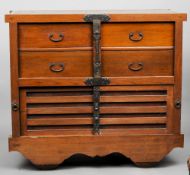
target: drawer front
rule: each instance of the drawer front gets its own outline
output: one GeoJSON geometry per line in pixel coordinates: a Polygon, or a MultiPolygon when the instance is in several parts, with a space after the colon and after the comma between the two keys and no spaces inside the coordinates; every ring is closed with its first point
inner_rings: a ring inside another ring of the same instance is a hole
{"type": "MultiPolygon", "coordinates": [[[[56,48],[79,47],[92,47],[92,24],[82,23],[62,23],[60,24],[23,24],[19,25],[19,37],[20,35],[19,46],[21,48],[56,48]]],[[[174,23],[104,23],[101,28],[102,34],[102,47],[142,47],[163,46],[174,46],[174,23]]]]}
{"type": "Polygon", "coordinates": [[[174,23],[104,23],[106,24],[102,24],[102,45],[105,47],[141,47],[150,46],[148,47],[157,46],[173,46],[174,44],[174,23]]]}
{"type": "Polygon", "coordinates": [[[169,76],[173,75],[173,50],[162,50],[158,51],[118,51],[120,52],[112,51],[104,51],[103,54],[102,58],[103,66],[103,75],[105,76],[112,77],[116,77],[137,76],[169,76]]]}
{"type": "MultiPolygon", "coordinates": [[[[169,86],[108,86],[106,87],[100,87],[101,90],[100,95],[100,111],[101,119],[100,117],[101,133],[104,134],[115,134],[119,133],[122,134],[161,133],[166,133],[172,113],[172,109],[173,105],[172,101],[173,97],[173,88],[169,86]]],[[[22,123],[22,133],[34,135],[37,134],[73,134],[75,135],[92,134],[93,122],[92,116],[93,114],[93,106],[92,87],[61,87],[59,88],[32,88],[22,89],[21,93],[22,123]]]]}
{"type": "Polygon", "coordinates": [[[81,51],[76,51],[74,52],[21,52],[20,57],[20,77],[27,77],[31,78],[36,77],[91,77],[92,75],[92,54],[89,50],[89,52],[81,51]]]}
{"type": "MultiPolygon", "coordinates": [[[[41,77],[92,77],[92,51],[75,51],[73,52],[20,52],[20,77],[28,78],[41,77]]],[[[116,77],[139,76],[169,76],[173,75],[173,50],[163,50],[161,51],[102,51],[102,76],[109,77],[116,77]]]]}
{"type": "Polygon", "coordinates": [[[61,24],[23,24],[19,25],[19,34],[20,38],[19,43],[20,48],[51,48],[72,47],[78,47],[91,46],[91,39],[92,33],[91,35],[92,30],[91,27],[93,27],[89,24],[81,23],[63,23],[61,24]]]}

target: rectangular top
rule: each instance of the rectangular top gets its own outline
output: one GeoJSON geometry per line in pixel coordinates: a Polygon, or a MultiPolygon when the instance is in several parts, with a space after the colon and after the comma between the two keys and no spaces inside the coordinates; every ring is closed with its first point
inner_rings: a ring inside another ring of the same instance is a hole
{"type": "Polygon", "coordinates": [[[74,11],[70,10],[58,11],[45,10],[39,11],[10,11],[10,13],[5,16],[6,23],[7,22],[59,22],[85,22],[83,18],[87,15],[90,14],[103,14],[107,15],[111,18],[110,22],[114,22],[141,21],[173,21],[182,20],[180,21],[186,20],[187,16],[185,13],[182,13],[174,12],[170,10],[160,10],[157,9],[153,10],[104,10],[106,11],[100,10],[80,10],[74,11]]]}

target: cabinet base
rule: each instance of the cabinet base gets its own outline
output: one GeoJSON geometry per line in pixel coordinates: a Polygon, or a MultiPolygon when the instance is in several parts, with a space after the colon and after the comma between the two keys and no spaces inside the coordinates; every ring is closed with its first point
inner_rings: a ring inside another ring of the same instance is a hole
{"type": "Polygon", "coordinates": [[[99,156],[104,156],[113,153],[120,153],[129,158],[138,166],[150,166],[153,162],[158,162],[164,158],[173,148],[178,147],[183,147],[183,135],[174,135],[167,134],[163,135],[141,135],[115,136],[50,136],[24,136],[13,138],[9,138],[9,151],[18,151],[21,153],[35,165],[41,169],[50,169],[55,168],[65,160],[71,156],[78,153],[87,155],[92,157],[99,156]]]}

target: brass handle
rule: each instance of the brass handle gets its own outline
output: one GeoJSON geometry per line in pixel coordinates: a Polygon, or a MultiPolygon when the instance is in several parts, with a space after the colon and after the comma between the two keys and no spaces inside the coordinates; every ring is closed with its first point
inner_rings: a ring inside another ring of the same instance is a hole
{"type": "Polygon", "coordinates": [[[49,69],[53,72],[60,72],[64,70],[64,63],[50,63],[49,65],[49,69]]]}
{"type": "Polygon", "coordinates": [[[56,33],[50,33],[49,36],[49,40],[53,42],[59,42],[63,40],[64,36],[64,34],[62,33],[54,34],[56,33]],[[55,38],[55,35],[59,37],[55,38]]]}
{"type": "Polygon", "coordinates": [[[129,34],[129,38],[132,42],[133,41],[137,42],[142,40],[144,36],[142,32],[130,32],[129,34]]]}
{"type": "Polygon", "coordinates": [[[128,64],[128,68],[133,71],[139,71],[144,68],[142,67],[144,66],[143,63],[139,62],[135,63],[134,61],[134,63],[130,63],[128,64]]]}

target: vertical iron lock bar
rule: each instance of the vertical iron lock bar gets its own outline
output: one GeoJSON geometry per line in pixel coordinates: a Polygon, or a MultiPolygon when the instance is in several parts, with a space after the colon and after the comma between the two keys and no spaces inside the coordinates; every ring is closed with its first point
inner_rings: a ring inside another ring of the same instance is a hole
{"type": "Polygon", "coordinates": [[[110,82],[108,78],[105,78],[101,77],[101,22],[107,22],[110,20],[109,16],[105,15],[87,15],[84,17],[84,21],[93,23],[93,78],[90,78],[85,81],[86,85],[91,86],[93,86],[93,134],[100,134],[100,122],[99,120],[100,116],[100,87],[98,86],[104,85],[108,85],[110,82]]]}

